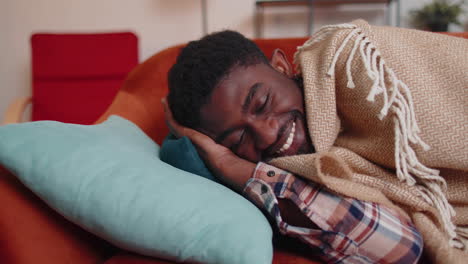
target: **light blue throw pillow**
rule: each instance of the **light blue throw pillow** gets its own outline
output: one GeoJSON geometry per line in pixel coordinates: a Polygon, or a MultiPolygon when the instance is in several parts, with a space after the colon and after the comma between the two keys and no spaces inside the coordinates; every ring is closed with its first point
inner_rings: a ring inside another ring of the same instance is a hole
{"type": "Polygon", "coordinates": [[[223,264],[272,263],[272,232],[268,222],[259,210],[241,196],[221,185],[170,166],[159,159],[159,147],[134,124],[117,116],[113,116],[101,125],[85,126],[46,121],[0,126],[0,163],[16,175],[28,187],[50,206],[72,222],[122,248],[142,254],[180,261],[223,264]]]}

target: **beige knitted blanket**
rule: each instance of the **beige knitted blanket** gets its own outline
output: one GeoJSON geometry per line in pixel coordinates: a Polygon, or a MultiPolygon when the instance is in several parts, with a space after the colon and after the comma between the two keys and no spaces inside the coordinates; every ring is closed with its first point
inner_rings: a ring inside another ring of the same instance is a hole
{"type": "Polygon", "coordinates": [[[363,200],[376,202],[397,208],[407,213],[423,236],[425,255],[435,263],[468,263],[468,56],[468,40],[439,34],[398,28],[370,26],[365,21],[359,20],[351,23],[324,27],[299,48],[295,56],[295,62],[304,80],[304,93],[309,132],[317,153],[275,159],[270,163],[319,183],[340,194],[363,200]]]}

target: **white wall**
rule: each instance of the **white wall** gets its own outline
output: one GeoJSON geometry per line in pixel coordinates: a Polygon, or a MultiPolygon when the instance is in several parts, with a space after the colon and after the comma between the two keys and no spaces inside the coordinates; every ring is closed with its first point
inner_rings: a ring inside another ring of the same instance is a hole
{"type": "MultiPolygon", "coordinates": [[[[130,30],[139,35],[140,47],[140,62],[160,50],[171,45],[202,37],[201,0],[37,0],[0,0],[0,121],[8,105],[14,98],[30,95],[30,53],[29,38],[33,32],[98,32],[130,30]]],[[[237,30],[249,37],[254,36],[254,0],[207,0],[208,32],[229,28],[237,30]]],[[[307,10],[302,7],[282,8],[274,7],[265,10],[265,18],[264,37],[274,37],[303,36],[306,32],[307,10]]],[[[315,9],[314,30],[325,24],[344,22],[361,17],[375,24],[385,24],[385,10],[382,5],[365,6],[361,5],[355,6],[348,5],[343,6],[315,9]]],[[[431,0],[401,0],[402,26],[408,27],[407,17],[408,10],[419,7],[431,0]]]]}

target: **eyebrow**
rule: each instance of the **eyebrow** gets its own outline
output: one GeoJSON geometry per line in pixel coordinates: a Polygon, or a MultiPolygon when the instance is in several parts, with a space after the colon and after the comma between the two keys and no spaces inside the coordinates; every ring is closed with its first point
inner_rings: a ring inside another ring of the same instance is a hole
{"type": "MultiPolygon", "coordinates": [[[[246,113],[248,110],[254,96],[260,87],[261,87],[262,83],[255,83],[255,84],[251,86],[249,92],[245,98],[241,108],[242,109],[242,113],[246,113]]],[[[217,137],[216,137],[215,141],[219,144],[228,136],[234,131],[238,128],[230,128],[223,132],[217,137]]]]}

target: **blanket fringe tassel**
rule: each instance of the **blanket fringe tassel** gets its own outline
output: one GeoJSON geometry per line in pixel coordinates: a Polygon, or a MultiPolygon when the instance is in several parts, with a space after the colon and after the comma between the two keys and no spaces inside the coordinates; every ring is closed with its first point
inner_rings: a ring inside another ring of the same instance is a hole
{"type": "Polygon", "coordinates": [[[455,215],[455,211],[448,201],[445,194],[447,187],[445,180],[439,175],[439,171],[427,167],[419,161],[414,150],[409,143],[419,145],[426,151],[431,148],[417,135],[420,131],[416,120],[411,92],[406,84],[399,80],[393,70],[386,65],[380,53],[360,28],[353,24],[340,24],[323,27],[309,40],[299,47],[294,57],[295,64],[299,66],[299,52],[323,40],[338,29],[351,30],[335,53],[328,72],[328,76],[334,76],[336,63],[347,44],[355,37],[353,46],[346,63],[347,87],[351,89],[356,88],[352,77],[351,64],[356,54],[360,55],[368,76],[372,80],[373,84],[367,97],[367,101],[374,102],[377,95],[383,95],[383,106],[378,116],[380,120],[386,117],[390,111],[393,115],[395,138],[395,160],[396,174],[400,181],[405,182],[411,186],[415,185],[421,197],[428,203],[436,208],[440,213],[443,228],[449,236],[449,244],[456,248],[465,248],[461,238],[468,238],[468,231],[456,227],[450,219],[455,215]]]}

